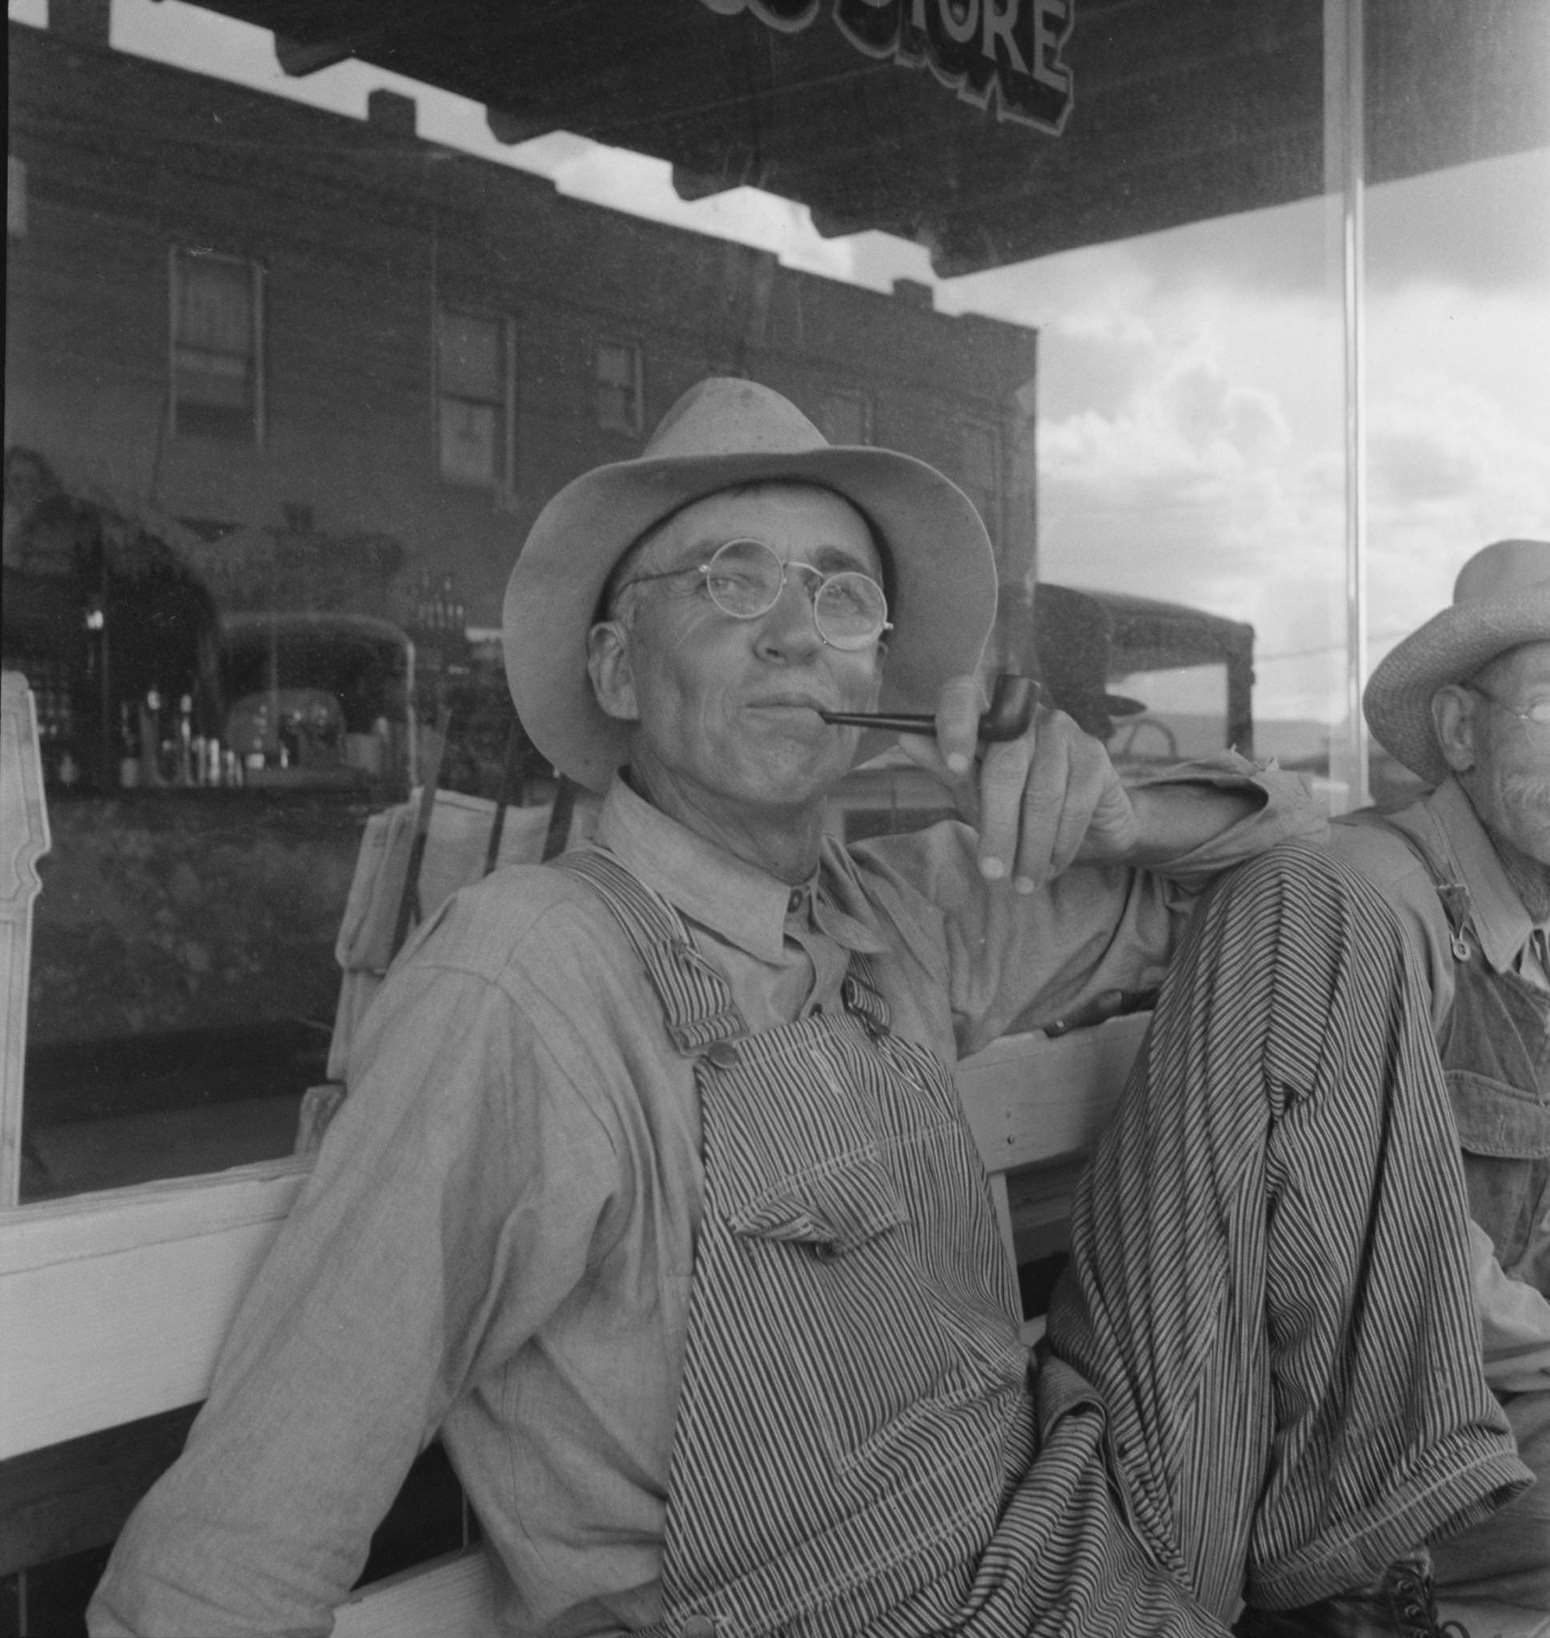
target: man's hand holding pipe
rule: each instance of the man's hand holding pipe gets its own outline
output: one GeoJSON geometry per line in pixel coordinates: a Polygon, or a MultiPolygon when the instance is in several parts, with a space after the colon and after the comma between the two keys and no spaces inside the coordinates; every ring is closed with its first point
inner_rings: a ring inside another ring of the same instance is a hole
{"type": "Polygon", "coordinates": [[[985,701],[977,678],[966,674],[947,681],[938,698],[936,739],[904,734],[898,742],[908,758],[951,788],[962,816],[979,832],[979,867],[987,881],[1008,881],[1017,892],[1032,893],[1078,860],[1155,865],[1180,857],[1256,810],[1261,800],[1256,793],[1191,784],[1126,788],[1103,747],[1062,711],[1040,705],[1025,733],[1014,740],[982,746],[977,733],[985,701]]]}

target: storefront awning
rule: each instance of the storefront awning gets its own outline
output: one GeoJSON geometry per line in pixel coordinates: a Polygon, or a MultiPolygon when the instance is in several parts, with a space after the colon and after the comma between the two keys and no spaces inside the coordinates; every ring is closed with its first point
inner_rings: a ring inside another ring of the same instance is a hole
{"type": "MultiPolygon", "coordinates": [[[[670,161],[686,198],[748,183],[808,205],[823,234],[879,229],[924,243],[944,277],[1309,196],[1325,187],[1324,11],[1315,0],[1246,4],[1192,0],[923,0],[411,0],[197,0],[206,8],[274,32],[281,66],[299,76],[352,57],[485,104],[495,134],[515,143],[559,128],[670,161]],[[984,73],[986,29],[1005,72],[994,89],[984,73]],[[930,23],[925,35],[899,36],[911,17],[930,23]],[[1025,60],[1030,44],[1043,54],[1036,74],[1025,60]],[[969,34],[956,58],[953,35],[969,34]]],[[[1366,38],[1368,179],[1380,182],[1550,143],[1542,0],[1368,0],[1366,38]]]]}

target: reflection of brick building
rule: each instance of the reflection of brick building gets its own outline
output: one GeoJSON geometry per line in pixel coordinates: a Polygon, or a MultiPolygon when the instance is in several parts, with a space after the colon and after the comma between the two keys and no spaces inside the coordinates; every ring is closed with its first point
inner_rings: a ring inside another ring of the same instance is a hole
{"type": "MultiPolygon", "coordinates": [[[[1003,552],[1021,573],[1032,550],[1032,432],[1016,391],[1035,375],[1035,333],[997,321],[935,313],[924,288],[871,292],[781,267],[770,255],[563,198],[546,181],[417,140],[412,102],[380,92],[365,123],[110,51],[106,0],[56,0],[52,32],[11,25],[11,157],[25,200],[9,244],[7,440],[42,452],[64,479],[196,523],[215,559],[226,531],[249,554],[257,531],[300,539],[390,540],[401,545],[399,608],[383,608],[377,571],[365,565],[360,601],[411,624],[428,575],[474,626],[494,626],[511,557],[541,501],[576,471],[638,450],[644,432],[687,384],[709,370],[742,370],[779,386],[840,439],[863,438],[916,452],[954,474],[985,508],[1003,552]]],[[[277,594],[293,606],[340,601],[306,574],[285,576],[277,594]]]]}
{"type": "MultiPolygon", "coordinates": [[[[560,197],[547,181],[417,140],[412,103],[382,94],[364,123],[116,52],[107,45],[107,0],[53,0],[50,31],[11,25],[11,164],[5,448],[37,455],[7,469],[6,574],[51,578],[44,612],[68,645],[58,711],[76,710],[72,759],[105,798],[58,803],[49,890],[40,898],[34,965],[58,1003],[34,1018],[33,1044],[327,1018],[336,980],[331,947],[363,812],[391,798],[367,787],[248,793],[118,792],[120,716],[135,723],[149,683],[126,668],[114,592],[98,636],[83,621],[99,588],[79,561],[126,567],[163,548],[225,615],[250,609],[347,611],[411,629],[421,682],[468,628],[496,626],[509,565],[538,506],[574,473],[639,450],[646,431],[686,385],[711,370],[744,370],[789,393],[839,441],[870,440],[910,450],[953,473],[983,506],[1004,553],[1023,569],[1033,541],[1032,330],[935,312],[923,287],[871,292],[780,267],[770,255],[560,197]],[[42,529],[45,501],[73,523],[70,538],[42,529]],[[104,685],[100,660],[105,639],[115,668],[104,685]]],[[[473,750],[470,706],[459,746],[498,780],[506,721],[473,750]]],[[[157,682],[169,700],[203,693],[185,669],[157,682]]]]}

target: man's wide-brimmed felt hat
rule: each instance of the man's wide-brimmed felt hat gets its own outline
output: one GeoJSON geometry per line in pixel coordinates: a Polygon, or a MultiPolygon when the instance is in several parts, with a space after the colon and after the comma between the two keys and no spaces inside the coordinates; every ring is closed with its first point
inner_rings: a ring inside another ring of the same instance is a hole
{"type": "MultiPolygon", "coordinates": [[[[595,468],[570,482],[540,511],[510,577],[504,604],[503,639],[508,682],[519,717],[537,748],[562,772],[591,790],[602,790],[627,756],[627,725],[605,715],[596,703],[586,666],[586,637],[612,569],[640,535],[694,501],[745,482],[794,481],[822,486],[846,498],[871,522],[888,556],[891,631],[879,709],[891,711],[934,711],[942,682],[975,669],[995,617],[995,558],[984,526],[968,497],[940,472],[910,455],[869,446],[833,446],[788,399],[748,379],[714,377],[694,385],[666,414],[639,457],[595,468]]],[[[886,738],[871,732],[862,736],[857,755],[873,755],[886,738]]]]}
{"type": "Polygon", "coordinates": [[[1494,658],[1525,643],[1550,640],[1550,541],[1511,539],[1489,544],[1467,561],[1457,576],[1452,603],[1399,643],[1376,667],[1363,694],[1366,721],[1377,740],[1403,764],[1432,784],[1440,783],[1450,771],[1435,738],[1431,708],[1432,697],[1443,685],[1465,682],[1494,658]]]}

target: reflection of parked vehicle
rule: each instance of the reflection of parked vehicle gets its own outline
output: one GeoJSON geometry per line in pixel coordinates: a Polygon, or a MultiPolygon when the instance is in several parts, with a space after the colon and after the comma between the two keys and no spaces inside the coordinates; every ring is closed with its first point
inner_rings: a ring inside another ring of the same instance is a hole
{"type": "Polygon", "coordinates": [[[1116,762],[1170,760],[1230,746],[1249,756],[1254,748],[1252,707],[1254,626],[1180,604],[1110,592],[1089,593],[1103,605],[1111,620],[1110,683],[1145,703],[1145,714],[1120,723],[1108,747],[1116,762]]]}
{"type": "MultiPolygon", "coordinates": [[[[1043,585],[1035,590],[1036,645],[1045,686],[1054,703],[1104,740],[1120,771],[1175,761],[1231,746],[1252,755],[1253,626],[1180,604],[1122,594],[1043,585]]],[[[894,749],[851,772],[836,802],[832,826],[850,839],[915,828],[953,812],[940,786],[894,749]]]]}
{"type": "Polygon", "coordinates": [[[405,786],[414,759],[414,647],[402,629],[382,619],[339,613],[286,612],[227,615],[222,623],[222,668],[227,708],[223,739],[243,763],[247,783],[306,786],[348,785],[383,780],[405,786]]]}

